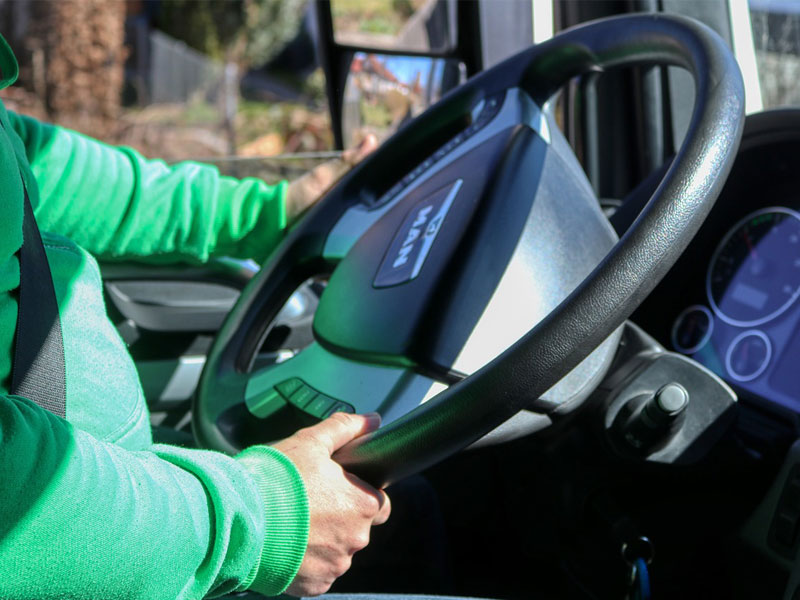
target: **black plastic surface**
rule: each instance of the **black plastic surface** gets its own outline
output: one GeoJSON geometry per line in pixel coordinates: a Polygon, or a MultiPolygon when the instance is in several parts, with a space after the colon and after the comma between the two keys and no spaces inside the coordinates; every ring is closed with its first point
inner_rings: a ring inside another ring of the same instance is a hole
{"type": "MultiPolygon", "coordinates": [[[[384,428],[345,447],[335,455],[344,467],[374,484],[383,485],[432,465],[480,438],[550,388],[607,338],[638,306],[683,251],[715,201],[734,159],[741,133],[745,93],[736,63],[722,40],[708,28],[684,18],[638,15],[582,25],[524,52],[467,82],[394,136],[336,187],[321,205],[315,208],[245,291],[223,327],[207,363],[193,413],[196,436],[202,445],[227,450],[236,448],[216,420],[243,396],[247,377],[235,370],[236,364],[247,365],[246,355],[258,344],[258,323],[270,318],[283,289],[321,256],[322,232],[379,177],[391,177],[406,154],[419,155],[419,146],[430,147],[439,134],[480,100],[513,86],[523,87],[540,105],[573,76],[623,65],[672,64],[687,68],[695,77],[697,96],[688,136],[664,180],[637,221],[608,256],[573,294],[528,334],[484,368],[384,428]]],[[[431,253],[444,250],[442,233],[431,253]]]]}
{"type": "Polygon", "coordinates": [[[505,94],[501,92],[485,101],[484,106],[475,120],[454,136],[424,160],[377,199],[373,201],[369,198],[365,198],[365,204],[371,208],[376,209],[388,203],[398,196],[414,182],[418,177],[489,123],[499,110],[502,104],[505,94]]]}
{"type": "Polygon", "coordinates": [[[235,303],[240,293],[238,289],[215,283],[183,281],[130,281],[107,282],[105,288],[111,300],[123,316],[135,322],[138,326],[152,331],[169,332],[189,331],[198,332],[216,331],[235,303]]]}
{"type": "Polygon", "coordinates": [[[412,207],[395,236],[385,255],[373,282],[373,288],[390,287],[408,282],[416,277],[424,266],[427,255],[444,223],[452,203],[456,199],[461,187],[461,180],[456,180],[429,195],[412,207]]]}
{"type": "MultiPolygon", "coordinates": [[[[374,483],[389,483],[433,464],[480,437],[558,381],[633,312],[688,245],[719,194],[735,157],[743,125],[744,93],[739,69],[723,41],[707,27],[683,18],[639,15],[591,23],[568,31],[494,68],[484,75],[506,81],[516,72],[538,100],[543,101],[570,78],[584,72],[627,64],[666,63],[686,67],[695,77],[697,96],[688,135],[669,171],[640,217],[606,259],[563,305],[500,357],[469,378],[443,392],[406,417],[346,447],[335,456],[348,469],[374,483]]],[[[472,80],[472,86],[482,85],[483,75],[472,80]]]]}
{"type": "Polygon", "coordinates": [[[767,540],[771,548],[786,558],[793,559],[797,551],[800,529],[800,465],[795,465],[790,471],[774,513],[767,540]]]}
{"type": "Polygon", "coordinates": [[[604,420],[609,443],[623,456],[659,463],[691,464],[705,457],[728,428],[735,414],[736,396],[721,380],[701,366],[679,355],[666,352],[647,352],[639,358],[636,370],[607,393],[611,396],[604,420]],[[660,431],[644,432],[635,422],[640,410],[645,409],[657,391],[670,384],[680,384],[688,393],[690,400],[678,419],[666,424],[660,431]]]}
{"type": "Polygon", "coordinates": [[[503,151],[518,132],[511,128],[492,138],[434,176],[412,192],[363,235],[334,272],[320,301],[314,322],[315,336],[322,345],[345,356],[383,363],[409,364],[419,327],[429,308],[431,300],[447,271],[453,268],[453,260],[474,213],[485,194],[496,166],[503,158],[503,151]],[[417,277],[400,285],[375,288],[374,283],[388,254],[393,251],[396,234],[418,204],[461,180],[460,188],[417,277]]]}

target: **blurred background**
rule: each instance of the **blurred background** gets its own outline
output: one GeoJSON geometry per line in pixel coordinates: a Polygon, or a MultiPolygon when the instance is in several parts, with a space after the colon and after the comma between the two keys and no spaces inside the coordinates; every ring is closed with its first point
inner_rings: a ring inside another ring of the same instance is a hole
{"type": "MultiPolygon", "coordinates": [[[[567,17],[578,9],[614,5],[630,11],[627,0],[617,2],[521,0],[329,0],[320,14],[313,0],[0,0],[0,31],[14,49],[21,67],[18,83],[0,93],[7,108],[75,129],[110,143],[131,146],[148,156],[174,161],[192,158],[215,163],[225,172],[239,176],[256,175],[269,181],[296,176],[334,155],[335,138],[352,147],[369,131],[382,140],[473,73],[557,32],[567,17]],[[472,12],[480,30],[459,31],[457,14],[472,12]],[[329,15],[330,22],[319,25],[318,14],[329,15]],[[464,57],[470,52],[480,57],[471,63],[464,57]],[[333,74],[328,84],[321,63],[333,74]],[[335,98],[333,108],[328,106],[328,94],[335,98]],[[338,119],[332,128],[330,113],[338,119]]],[[[752,69],[745,69],[749,110],[800,103],[800,0],[743,0],[742,24],[754,50],[752,69]]],[[[693,0],[673,0],[677,13],[700,6],[693,0]]],[[[555,111],[559,125],[565,124],[565,114],[555,111]]]]}
{"type": "MultiPolygon", "coordinates": [[[[325,77],[320,67],[316,15],[310,0],[0,0],[0,30],[15,52],[21,68],[18,83],[0,93],[7,108],[47,121],[55,122],[110,143],[134,147],[147,156],[173,161],[194,158],[217,163],[225,171],[240,175],[257,175],[269,180],[294,176],[335,154],[325,90],[325,77]]],[[[427,85],[441,65],[435,61],[359,53],[351,64],[352,84],[358,88],[348,109],[360,125],[349,132],[347,142],[353,145],[369,130],[383,138],[402,122],[439,97],[441,90],[427,85]]],[[[335,0],[332,6],[339,34],[378,43],[413,29],[413,15],[436,5],[435,0],[335,0]]]]}

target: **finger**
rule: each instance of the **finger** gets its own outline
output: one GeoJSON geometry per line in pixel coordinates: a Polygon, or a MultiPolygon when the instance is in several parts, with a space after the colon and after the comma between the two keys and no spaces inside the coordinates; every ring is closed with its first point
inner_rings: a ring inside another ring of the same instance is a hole
{"type": "Polygon", "coordinates": [[[364,509],[363,513],[365,517],[372,519],[379,513],[389,498],[384,491],[374,487],[350,472],[344,471],[345,476],[350,483],[364,495],[360,501],[364,509]]]}
{"type": "Polygon", "coordinates": [[[356,161],[360,161],[372,152],[378,147],[378,142],[377,138],[374,134],[370,133],[364,138],[357,148],[356,161]]]}
{"type": "Polygon", "coordinates": [[[312,436],[325,446],[330,455],[349,442],[356,438],[379,428],[381,420],[380,415],[376,413],[370,413],[363,415],[350,414],[339,412],[332,415],[320,423],[307,429],[307,434],[312,436]]]}
{"type": "Polygon", "coordinates": [[[358,148],[349,148],[342,153],[341,158],[341,162],[349,166],[353,166],[357,161],[357,156],[358,148]]]}
{"type": "Polygon", "coordinates": [[[373,520],[373,525],[380,525],[386,522],[389,518],[391,511],[391,502],[389,497],[384,490],[378,490],[382,497],[380,508],[377,514],[373,520]]]}
{"type": "Polygon", "coordinates": [[[350,166],[354,166],[375,150],[378,146],[378,142],[377,137],[371,133],[366,135],[362,141],[355,147],[345,150],[342,155],[342,160],[350,166]]]}

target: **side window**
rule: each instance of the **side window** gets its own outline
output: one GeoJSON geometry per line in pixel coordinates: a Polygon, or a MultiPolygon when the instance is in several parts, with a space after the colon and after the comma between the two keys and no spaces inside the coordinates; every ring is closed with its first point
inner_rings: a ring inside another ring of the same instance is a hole
{"type": "Polygon", "coordinates": [[[192,0],[130,1],[106,0],[93,2],[7,2],[0,4],[0,30],[17,56],[21,69],[18,83],[0,93],[4,103],[11,110],[63,125],[112,144],[131,146],[148,156],[174,161],[190,158],[210,161],[237,175],[258,175],[268,180],[299,174],[328,157],[333,144],[323,74],[316,61],[315,14],[307,0],[273,0],[198,2],[192,0]],[[289,155],[292,159],[266,159],[289,155]]]}
{"type": "Polygon", "coordinates": [[[753,38],[755,49],[759,83],[764,109],[792,105],[800,104],[800,89],[797,84],[800,73],[800,6],[795,2],[785,2],[761,0],[750,0],[749,4],[753,38]]]}

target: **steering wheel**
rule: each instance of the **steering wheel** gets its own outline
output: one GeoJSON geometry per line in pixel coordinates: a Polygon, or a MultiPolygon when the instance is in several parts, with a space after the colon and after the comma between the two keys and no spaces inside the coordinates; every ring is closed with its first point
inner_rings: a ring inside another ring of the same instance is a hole
{"type": "Polygon", "coordinates": [[[194,402],[193,427],[199,445],[233,453],[246,445],[274,440],[336,411],[382,413],[385,426],[341,449],[334,457],[349,470],[376,485],[385,485],[429,466],[490,434],[499,439],[528,434],[577,409],[602,379],[616,350],[619,328],[683,252],[717,198],[735,156],[743,125],[744,89],[737,65],[723,41],[705,25],[678,16],[634,15],[597,21],[570,29],[472,78],[406,126],[348,175],[290,232],[241,295],[211,348],[194,402]],[[685,140],[656,192],[631,228],[617,241],[575,157],[553,121],[541,108],[570,78],[615,67],[656,64],[677,65],[693,73],[696,103],[685,140]],[[293,291],[306,279],[319,273],[332,273],[314,317],[314,343],[285,362],[252,371],[253,361],[275,315],[293,291]]]}

